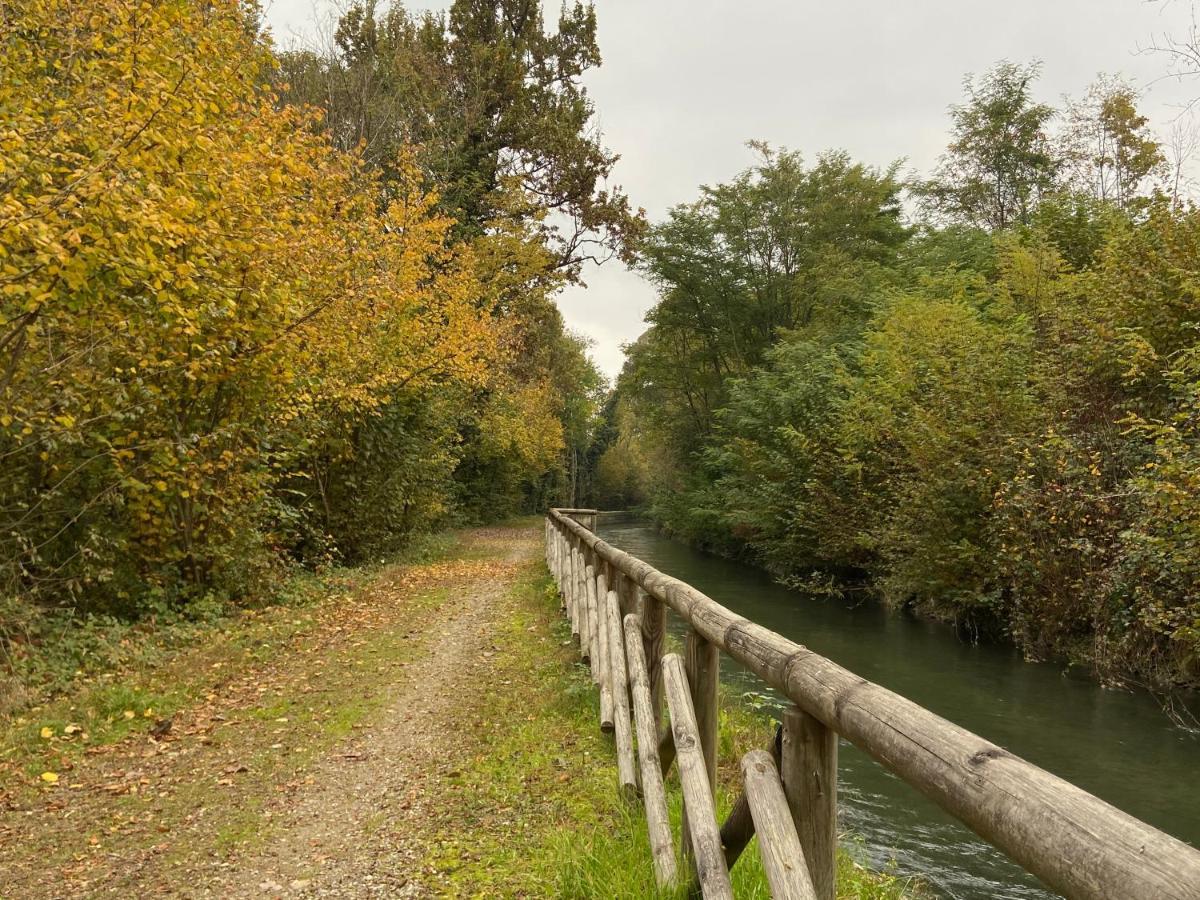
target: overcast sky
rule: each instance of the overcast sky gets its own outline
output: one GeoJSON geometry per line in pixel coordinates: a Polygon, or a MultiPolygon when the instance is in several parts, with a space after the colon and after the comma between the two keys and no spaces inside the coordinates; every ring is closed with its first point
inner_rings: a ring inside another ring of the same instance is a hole
{"type": "MultiPolygon", "coordinates": [[[[1141,107],[1163,133],[1180,114],[1183,101],[1200,93],[1200,83],[1163,79],[1168,61],[1160,54],[1137,52],[1165,33],[1184,37],[1192,15],[1187,0],[872,0],[597,0],[599,43],[605,64],[585,78],[608,146],[622,156],[615,178],[655,222],[674,204],[695,199],[698,185],[726,181],[755,160],[745,141],[756,139],[802,151],[809,157],[824,149],[843,148],[859,160],[882,166],[902,157],[919,172],[930,169],[947,142],[948,107],[962,98],[962,76],[983,71],[1000,59],[1043,62],[1038,98],[1058,106],[1063,94],[1080,95],[1100,71],[1126,75],[1147,92],[1141,107]]],[[[620,347],[642,333],[644,314],[654,301],[653,287],[615,262],[587,273],[588,287],[568,290],[559,300],[568,325],[593,340],[592,357],[612,377],[624,361],[620,347]]],[[[329,0],[263,0],[278,45],[310,42],[337,5],[329,0]]],[[[558,1],[545,3],[550,21],[557,19],[558,1]]],[[[417,1],[406,5],[418,9],[448,5],[417,1]]]]}

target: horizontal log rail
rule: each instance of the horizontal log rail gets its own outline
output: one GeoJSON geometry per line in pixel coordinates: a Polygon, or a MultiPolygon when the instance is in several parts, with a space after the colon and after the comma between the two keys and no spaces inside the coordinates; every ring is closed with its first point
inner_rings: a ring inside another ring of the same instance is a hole
{"type": "MultiPolygon", "coordinates": [[[[595,510],[556,510],[547,513],[546,560],[560,588],[566,613],[598,685],[609,686],[610,716],[634,720],[642,796],[646,799],[658,881],[665,885],[677,880],[660,784],[676,758],[696,815],[685,817],[682,849],[706,896],[726,896],[727,870],[741,850],[713,855],[712,802],[705,804],[694,794],[699,784],[715,789],[717,652],[729,655],[795,704],[785,711],[780,744],[748,757],[743,796],[720,835],[746,845],[748,818],[771,823],[770,847],[762,847],[774,890],[827,900],[833,899],[836,845],[836,741],[839,734],[930,798],[1053,889],[1070,898],[1144,900],[1200,900],[1200,851],[1134,818],[1089,793],[794,642],[736,614],[689,585],[604,542],[595,533],[595,510]],[[663,657],[663,607],[668,607],[689,626],[686,659],[663,657]],[[659,731],[664,677],[670,698],[671,729],[659,731]],[[780,824],[780,797],[771,778],[778,778],[796,833],[780,824]],[[612,702],[612,690],[629,702],[612,702]],[[674,745],[686,734],[687,747],[674,745]]],[[[623,732],[618,738],[622,792],[632,797],[635,765],[630,738],[623,732]]]]}

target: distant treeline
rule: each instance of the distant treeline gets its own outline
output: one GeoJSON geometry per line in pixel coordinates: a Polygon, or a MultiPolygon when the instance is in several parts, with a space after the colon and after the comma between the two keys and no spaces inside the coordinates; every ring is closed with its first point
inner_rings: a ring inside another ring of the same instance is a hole
{"type": "Polygon", "coordinates": [[[649,235],[642,264],[661,292],[647,331],[633,346],[606,414],[609,426],[598,465],[598,502],[606,507],[645,504],[661,524],[697,545],[755,560],[787,582],[825,591],[865,585],[892,605],[912,605],[991,637],[1009,637],[1032,658],[1062,658],[1094,666],[1104,678],[1168,686],[1200,683],[1200,214],[1186,197],[1186,161],[1195,136],[1177,131],[1166,147],[1155,140],[1129,86],[1102,78],[1083,99],[1058,111],[1033,100],[1037,67],[1003,64],[968,85],[968,97],[952,111],[952,141],[931,179],[902,181],[898,164],[883,172],[830,152],[806,164],[798,154],[761,148],[762,163],[671,212],[649,235]]]}

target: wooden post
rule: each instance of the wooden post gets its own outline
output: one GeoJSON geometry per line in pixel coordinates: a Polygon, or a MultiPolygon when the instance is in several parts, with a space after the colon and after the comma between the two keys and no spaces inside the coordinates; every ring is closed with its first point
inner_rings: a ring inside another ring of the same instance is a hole
{"type": "Polygon", "coordinates": [[[619,608],[619,599],[615,591],[609,590],[604,594],[605,600],[604,604],[607,626],[608,672],[613,713],[614,735],[617,754],[620,792],[627,801],[637,797],[637,770],[635,765],[631,729],[630,707],[626,661],[619,608]]]}
{"type": "MultiPolygon", "coordinates": [[[[686,670],[701,752],[704,760],[709,786],[715,786],[716,778],[718,715],[719,653],[717,646],[705,641],[695,630],[689,630],[685,647],[686,670]]],[[[683,823],[683,836],[682,843],[686,852],[689,842],[690,818],[685,815],[683,823]]]]}
{"type": "Polygon", "coordinates": [[[790,810],[818,900],[836,900],[837,811],[837,735],[819,721],[793,705],[784,712],[781,757],[782,779],[790,810]]]}
{"type": "Polygon", "coordinates": [[[641,612],[638,601],[638,589],[634,581],[622,573],[618,572],[617,588],[621,603],[621,610],[622,616],[633,614],[640,616],[641,612]]]}
{"type": "Polygon", "coordinates": [[[551,523],[550,530],[553,549],[552,558],[553,565],[552,570],[554,580],[563,601],[563,606],[567,609],[568,599],[562,588],[562,537],[555,524],[551,523]]]}
{"type": "Polygon", "coordinates": [[[566,599],[568,612],[571,617],[573,629],[578,629],[577,608],[572,588],[571,577],[573,570],[573,557],[570,550],[570,543],[566,536],[560,534],[559,583],[560,591],[566,599]]]}
{"type": "Polygon", "coordinates": [[[657,751],[657,727],[651,706],[648,674],[641,642],[641,623],[636,615],[627,615],[624,619],[625,644],[637,738],[637,749],[648,830],[657,882],[660,887],[666,887],[674,883],[677,873],[673,841],[662,773],[657,751]]]}
{"type": "Polygon", "coordinates": [[[719,666],[719,647],[703,639],[695,630],[689,630],[686,643],[686,667],[699,734],[710,784],[715,784],[719,719],[718,708],[719,666]]]}
{"type": "Polygon", "coordinates": [[[669,654],[663,660],[664,686],[670,713],[684,802],[685,824],[689,824],[685,838],[705,898],[733,898],[732,888],[721,847],[712,789],[700,740],[683,662],[677,654],[669,654]]]}
{"type": "Polygon", "coordinates": [[[607,623],[607,588],[603,574],[597,574],[593,566],[587,566],[589,604],[594,612],[596,625],[593,650],[594,656],[593,677],[599,687],[600,701],[600,728],[607,733],[614,731],[614,720],[612,678],[612,664],[609,643],[609,629],[607,623]]]}
{"type": "Polygon", "coordinates": [[[581,583],[580,588],[585,607],[587,611],[588,631],[586,638],[588,643],[592,679],[595,684],[600,684],[601,659],[598,638],[599,634],[597,612],[597,605],[595,601],[595,588],[594,571],[585,554],[582,558],[581,583]]]}
{"type": "MultiPolygon", "coordinates": [[[[747,795],[744,790],[735,803],[721,828],[721,838],[727,866],[731,871],[741,854],[754,836],[755,831],[754,820],[747,795]]],[[[777,769],[780,764],[782,740],[782,726],[778,726],[767,752],[777,769]]]]}
{"type": "Polygon", "coordinates": [[[771,896],[777,900],[818,900],[806,863],[805,858],[781,783],[776,765],[770,754],[760,749],[746,753],[741,762],[744,789],[759,841],[760,854],[771,890],[771,896]]]}
{"type": "Polygon", "coordinates": [[[586,585],[583,553],[579,547],[573,547],[572,552],[572,587],[574,599],[578,612],[580,636],[580,654],[583,661],[589,665],[593,662],[591,637],[592,631],[591,611],[587,603],[586,585]]]}
{"type": "Polygon", "coordinates": [[[642,646],[646,658],[652,709],[656,728],[662,729],[662,688],[661,663],[665,639],[665,605],[648,593],[638,588],[640,596],[640,614],[642,633],[642,646]]]}

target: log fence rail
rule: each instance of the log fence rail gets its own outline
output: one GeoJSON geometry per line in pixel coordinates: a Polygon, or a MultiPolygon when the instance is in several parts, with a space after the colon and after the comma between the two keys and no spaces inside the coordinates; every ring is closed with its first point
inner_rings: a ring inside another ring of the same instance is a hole
{"type": "Polygon", "coordinates": [[[655,874],[660,887],[685,883],[708,899],[733,897],[729,871],[755,835],[773,897],[835,900],[837,839],[837,740],[845,738],[951,813],[1053,889],[1072,899],[1200,900],[1200,851],[1139,821],[1090,794],[795,643],[737,615],[689,585],[602,541],[595,533],[596,510],[551,509],[545,523],[546,557],[583,663],[588,664],[601,696],[600,728],[615,735],[620,795],[644,801],[655,874]],[[730,656],[791,701],[772,746],[746,754],[741,761],[743,791],[723,825],[717,822],[714,803],[717,769],[719,654],[730,656]],[[663,781],[673,764],[678,770],[685,807],[679,847],[687,868],[680,874],[663,781]],[[683,656],[665,653],[665,612],[669,607],[688,627],[683,656]],[[670,727],[662,727],[664,700],[670,716],[670,727]]]}

